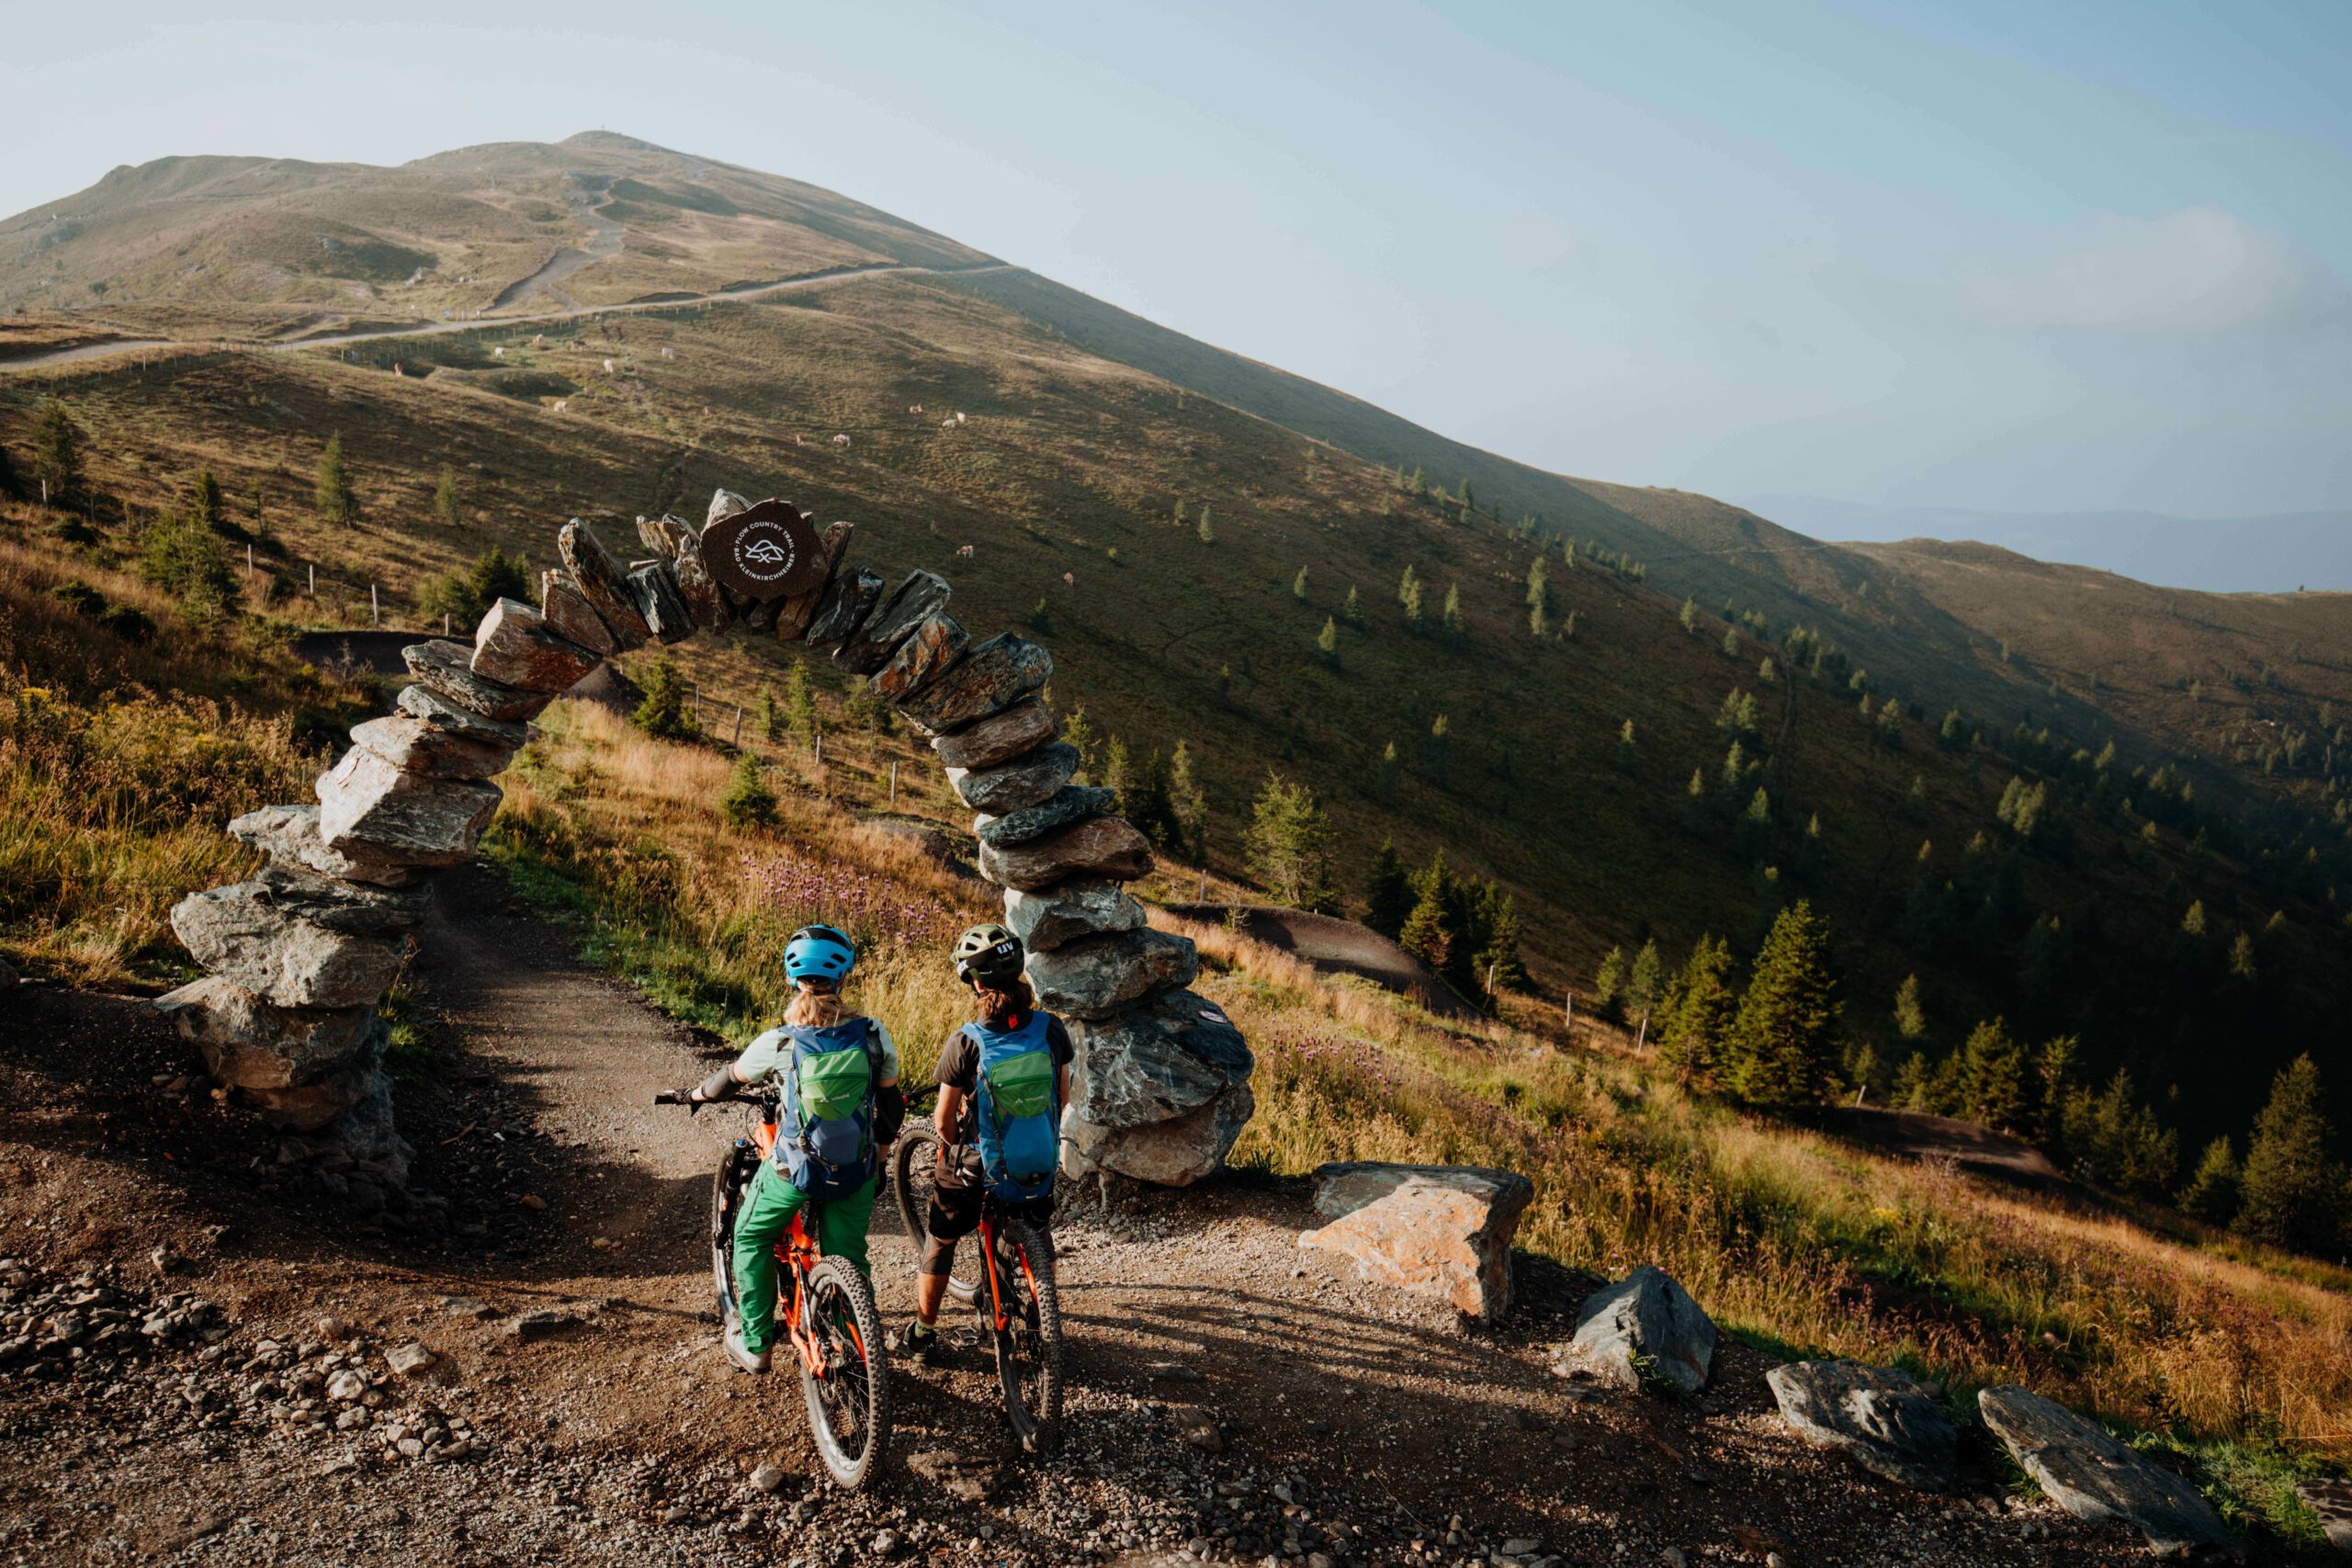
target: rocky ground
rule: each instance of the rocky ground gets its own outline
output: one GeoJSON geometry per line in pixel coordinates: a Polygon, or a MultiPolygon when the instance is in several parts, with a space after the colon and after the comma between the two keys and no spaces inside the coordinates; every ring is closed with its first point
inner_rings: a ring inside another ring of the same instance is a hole
{"type": "MultiPolygon", "coordinates": [[[[450,1051],[399,1083],[399,1114],[434,1203],[410,1216],[351,1214],[313,1168],[276,1162],[276,1141],[207,1094],[189,1049],[132,1001],[20,987],[0,1007],[0,1561],[10,1562],[683,1562],[725,1557],[793,1563],[1288,1562],[1345,1564],[2125,1562],[2143,1547],[2002,1495],[1989,1451],[1964,1452],[1965,1495],[1928,1498],[1801,1446],[1776,1416],[1761,1351],[1726,1343],[1705,1391],[1673,1402],[1555,1374],[1555,1354],[1592,1282],[1522,1258],[1520,1312],[1504,1330],[1469,1335],[1295,1238],[1317,1223],[1302,1188],[1227,1181],[1128,1212],[1073,1211],[1060,1229],[1073,1382],[1062,1453],[1020,1460],[1000,1427],[993,1378],[967,1331],[946,1367],[901,1369],[887,1482],[874,1495],[845,1497],[820,1480],[794,1383],[732,1373],[717,1352],[699,1224],[708,1170],[731,1126],[648,1103],[713,1059],[709,1048],[567,957],[560,935],[508,911],[486,873],[459,873],[413,976],[444,1018],[450,1051]]],[[[877,1214],[876,1278],[894,1322],[910,1308],[911,1247],[877,1214]]]]}

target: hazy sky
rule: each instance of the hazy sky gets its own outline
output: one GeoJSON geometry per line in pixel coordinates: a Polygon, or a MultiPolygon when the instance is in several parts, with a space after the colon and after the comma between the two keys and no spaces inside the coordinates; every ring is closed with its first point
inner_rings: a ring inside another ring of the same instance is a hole
{"type": "Polygon", "coordinates": [[[988,4],[393,4],[334,23],[333,4],[198,5],[221,20],[187,21],[188,5],[10,6],[0,52],[0,212],[79,190],[115,165],[188,152],[398,162],[474,141],[550,139],[595,126],[834,187],[1195,335],[1368,398],[1451,434],[1566,472],[1727,494],[1792,491],[1862,502],[1988,508],[2130,508],[2222,515],[2352,506],[2352,6],[2342,0],[2017,0],[1466,5],[988,4]]]}

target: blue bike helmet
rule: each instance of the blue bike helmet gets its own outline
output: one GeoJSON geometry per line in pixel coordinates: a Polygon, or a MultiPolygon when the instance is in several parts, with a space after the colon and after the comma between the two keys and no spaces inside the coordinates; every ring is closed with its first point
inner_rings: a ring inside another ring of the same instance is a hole
{"type": "Polygon", "coordinates": [[[855,949],[848,937],[837,929],[820,924],[801,928],[789,938],[785,953],[785,971],[789,981],[820,980],[837,987],[845,981],[855,962],[855,949]]]}

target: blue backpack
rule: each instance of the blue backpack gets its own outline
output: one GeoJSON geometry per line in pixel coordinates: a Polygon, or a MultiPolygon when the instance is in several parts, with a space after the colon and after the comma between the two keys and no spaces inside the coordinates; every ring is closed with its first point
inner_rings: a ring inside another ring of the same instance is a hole
{"type": "Polygon", "coordinates": [[[1059,1159],[1057,1072],[1048,1040],[1049,1015],[1033,1009],[1023,1027],[1016,1030],[994,1029],[981,1022],[965,1026],[978,1049],[975,1122],[977,1142],[989,1190],[1001,1201],[1020,1204],[1050,1195],[1059,1159]]]}
{"type": "Polygon", "coordinates": [[[880,1065],[868,1021],[858,1017],[821,1029],[782,1026],[790,1045],[776,1151],[792,1184],[813,1199],[839,1198],[856,1191],[874,1177],[876,1163],[872,1130],[880,1065]]]}

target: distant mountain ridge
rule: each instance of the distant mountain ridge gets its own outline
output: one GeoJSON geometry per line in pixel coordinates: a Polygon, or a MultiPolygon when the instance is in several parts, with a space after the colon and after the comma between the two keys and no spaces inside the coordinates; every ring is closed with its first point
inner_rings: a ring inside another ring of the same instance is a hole
{"type": "Polygon", "coordinates": [[[2234,518],[2188,518],[2141,511],[2018,513],[1931,507],[1889,507],[1804,495],[1766,494],[1748,498],[1751,507],[1819,538],[1888,544],[1916,538],[1986,543],[2040,560],[2091,567],[2161,586],[2212,592],[2284,592],[2303,590],[2352,591],[2352,509],[2234,518]]]}

